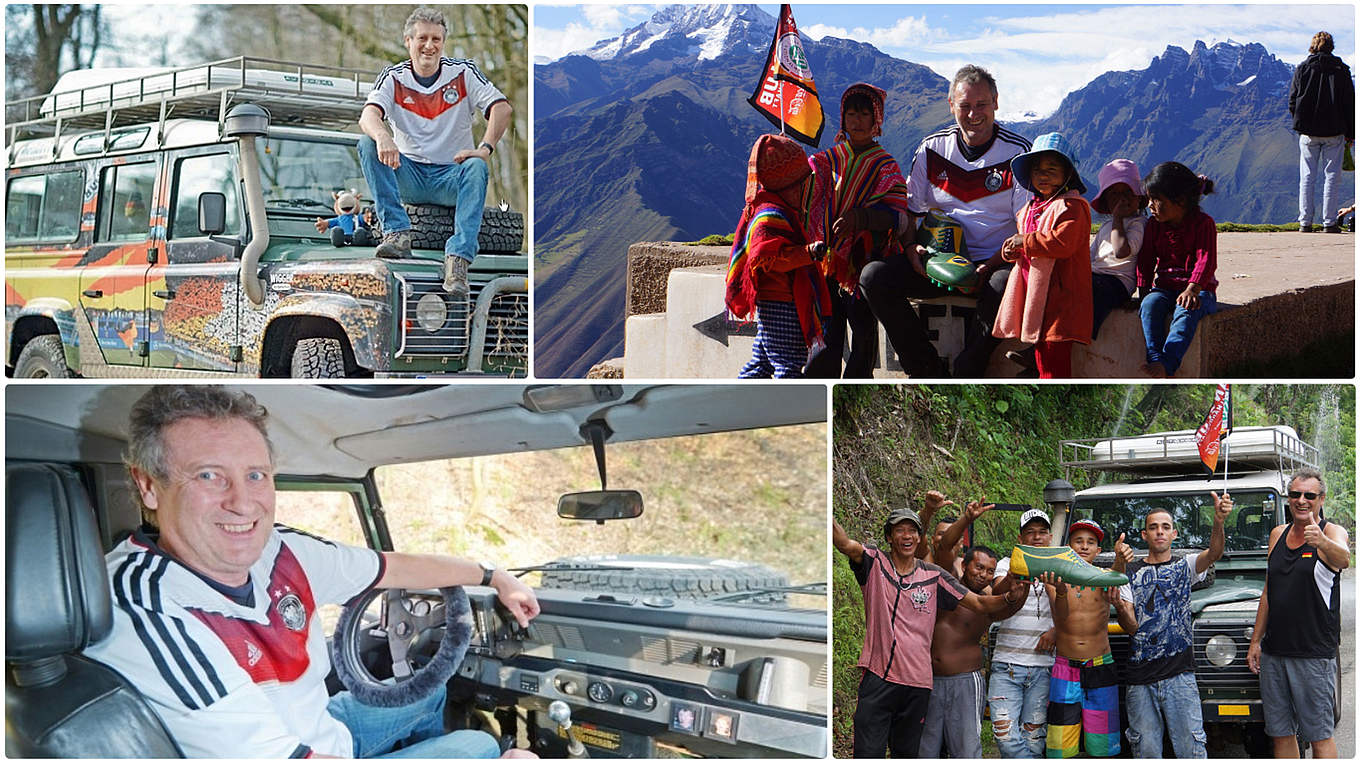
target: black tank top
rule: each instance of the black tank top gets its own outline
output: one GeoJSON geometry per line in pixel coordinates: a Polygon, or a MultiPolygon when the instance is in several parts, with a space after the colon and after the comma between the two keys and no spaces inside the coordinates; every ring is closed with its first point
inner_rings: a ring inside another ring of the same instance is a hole
{"type": "MultiPolygon", "coordinates": [[[[1340,572],[1332,570],[1323,563],[1315,547],[1305,543],[1295,550],[1287,546],[1288,532],[1287,528],[1269,554],[1267,589],[1269,610],[1263,649],[1273,655],[1298,657],[1327,658],[1336,656],[1340,638],[1340,572]]],[[[1324,518],[1318,526],[1324,529],[1328,522],[1324,518]]]]}

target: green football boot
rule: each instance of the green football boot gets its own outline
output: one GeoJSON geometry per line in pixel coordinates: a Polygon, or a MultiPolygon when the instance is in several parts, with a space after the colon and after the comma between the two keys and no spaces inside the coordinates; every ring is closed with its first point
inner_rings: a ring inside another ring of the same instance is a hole
{"type": "Polygon", "coordinates": [[[1046,572],[1052,572],[1067,585],[1075,587],[1106,588],[1129,584],[1129,579],[1125,574],[1096,567],[1078,556],[1074,550],[1067,546],[1053,547],[1034,547],[1021,545],[1015,547],[1011,556],[1010,572],[1021,579],[1032,580],[1046,572]]]}

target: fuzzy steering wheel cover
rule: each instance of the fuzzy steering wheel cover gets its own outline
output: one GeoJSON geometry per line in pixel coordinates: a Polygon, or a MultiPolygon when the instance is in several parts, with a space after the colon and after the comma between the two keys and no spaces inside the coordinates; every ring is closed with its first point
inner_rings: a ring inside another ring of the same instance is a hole
{"type": "Polygon", "coordinates": [[[467,595],[461,586],[451,586],[440,589],[445,608],[445,623],[444,634],[434,657],[428,664],[416,671],[414,676],[402,682],[386,682],[376,679],[363,664],[359,654],[358,639],[363,620],[363,611],[376,597],[387,592],[374,588],[345,605],[331,641],[331,658],[338,677],[347,689],[363,704],[379,707],[396,707],[409,705],[419,701],[445,685],[460,665],[468,648],[472,629],[472,615],[467,595]]]}

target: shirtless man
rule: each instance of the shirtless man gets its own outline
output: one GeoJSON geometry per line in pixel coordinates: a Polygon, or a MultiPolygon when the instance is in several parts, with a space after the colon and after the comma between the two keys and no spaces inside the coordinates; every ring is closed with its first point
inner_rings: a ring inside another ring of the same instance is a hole
{"type": "MultiPolygon", "coordinates": [[[[1114,756],[1120,754],[1120,736],[1117,674],[1108,639],[1109,608],[1113,603],[1122,629],[1131,636],[1138,629],[1132,594],[1127,585],[1105,589],[1071,589],[1050,572],[1039,577],[1053,588],[1053,618],[1057,634],[1057,655],[1051,672],[1046,747],[1048,757],[1071,757],[1077,754],[1081,731],[1085,728],[1085,751],[1092,757],[1114,756]]],[[[1071,524],[1068,545],[1083,559],[1090,563],[1098,553],[1105,534],[1095,520],[1081,519],[1071,524]]]]}
{"type": "MultiPolygon", "coordinates": [[[[961,606],[939,615],[936,620],[931,648],[933,685],[920,743],[920,757],[941,757],[941,750],[947,748],[951,757],[969,758],[982,756],[980,737],[982,712],[985,695],[985,677],[980,640],[991,622],[1009,617],[1020,604],[995,613],[982,614],[961,606]]],[[[986,546],[975,546],[968,549],[962,561],[963,571],[960,577],[965,587],[980,596],[986,596],[997,566],[997,556],[986,546]]],[[[962,518],[948,524],[945,531],[936,530],[935,555],[941,567],[952,567],[957,561],[955,553],[968,525],[995,505],[971,502],[962,518]]],[[[1021,600],[1028,592],[1028,584],[1020,584],[1021,600]]]]}

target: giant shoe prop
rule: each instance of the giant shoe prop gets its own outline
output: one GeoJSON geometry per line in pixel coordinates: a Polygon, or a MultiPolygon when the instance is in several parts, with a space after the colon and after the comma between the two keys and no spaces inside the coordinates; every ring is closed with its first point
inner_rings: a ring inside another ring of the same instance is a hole
{"type": "Polygon", "coordinates": [[[1051,572],[1067,585],[1080,588],[1108,588],[1128,584],[1129,580],[1125,574],[1096,567],[1083,559],[1070,547],[1034,547],[1021,545],[1015,547],[1011,556],[1010,572],[1022,580],[1032,580],[1047,572],[1051,572]]]}
{"type": "Polygon", "coordinates": [[[964,294],[972,294],[977,290],[978,278],[975,266],[967,257],[967,247],[963,233],[963,227],[938,209],[931,209],[918,228],[916,242],[926,249],[925,271],[929,279],[939,286],[948,290],[955,290],[964,294]]]}

